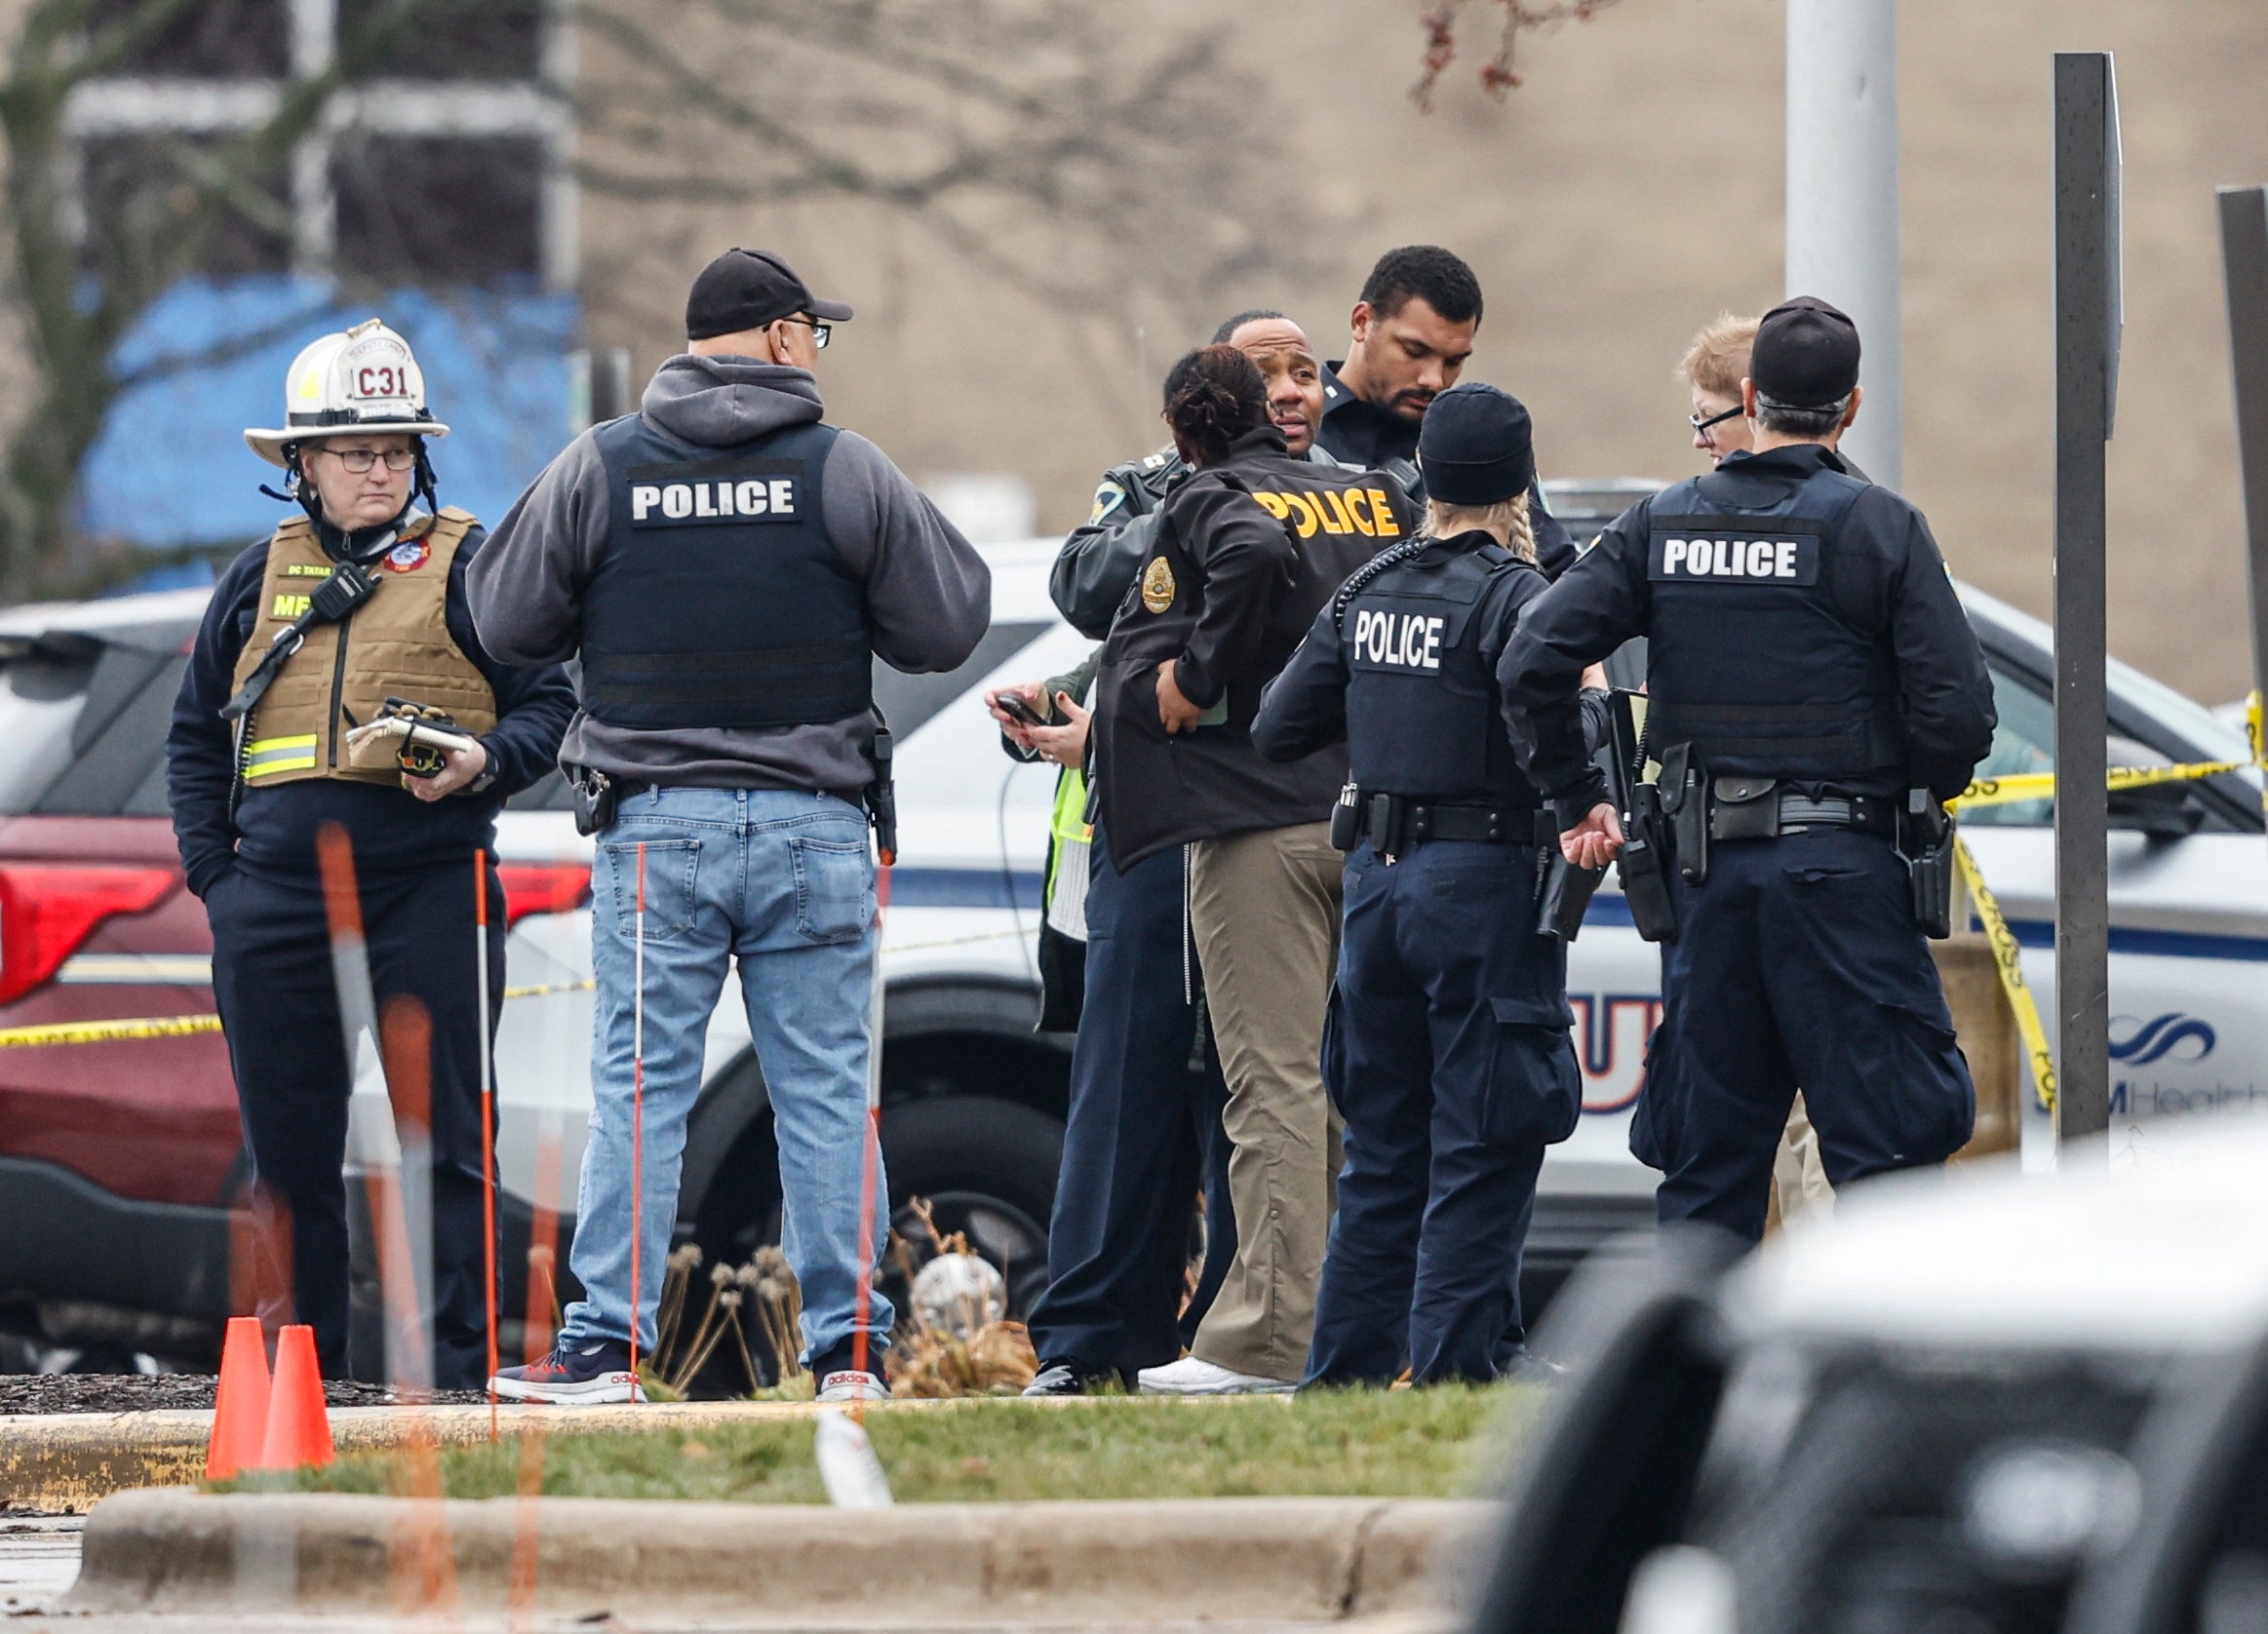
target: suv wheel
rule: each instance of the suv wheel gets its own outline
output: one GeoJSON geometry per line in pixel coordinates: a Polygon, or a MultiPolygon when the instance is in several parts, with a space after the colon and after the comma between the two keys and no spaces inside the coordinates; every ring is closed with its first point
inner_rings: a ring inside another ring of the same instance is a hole
{"type": "MultiPolygon", "coordinates": [[[[1065,1133],[1062,1122],[1023,1104],[986,1097],[943,1097],[885,1106],[881,1114],[881,1139],[892,1205],[892,1226],[911,1245],[917,1264],[933,1251],[911,1201],[925,1199],[938,1234],[964,1233],[971,1247],[1000,1269],[1007,1282],[1010,1315],[1022,1320],[1045,1284],[1047,1231],[1065,1133]]],[[[883,1288],[902,1308],[907,1292],[901,1266],[884,1263],[883,1288]]]]}

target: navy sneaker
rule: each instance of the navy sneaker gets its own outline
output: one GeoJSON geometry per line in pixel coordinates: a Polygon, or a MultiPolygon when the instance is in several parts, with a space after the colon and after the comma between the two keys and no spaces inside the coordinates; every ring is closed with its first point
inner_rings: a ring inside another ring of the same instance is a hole
{"type": "Polygon", "coordinates": [[[573,1351],[558,1346],[536,1363],[500,1370],[489,1382],[489,1388],[502,1399],[562,1405],[587,1405],[645,1402],[645,1392],[631,1372],[628,1342],[600,1341],[573,1351]]]}

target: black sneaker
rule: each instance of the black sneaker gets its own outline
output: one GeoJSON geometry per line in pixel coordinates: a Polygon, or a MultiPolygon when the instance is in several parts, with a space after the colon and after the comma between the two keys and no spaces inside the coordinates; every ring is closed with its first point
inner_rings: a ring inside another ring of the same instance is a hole
{"type": "Polygon", "coordinates": [[[1054,1398],[1082,1396],[1088,1393],[1088,1380],[1072,1361],[1061,1360],[1043,1361],[1034,1380],[1021,1393],[1027,1398],[1054,1398]]]}
{"type": "Polygon", "coordinates": [[[816,1400],[829,1403],[865,1403],[890,1400],[891,1394],[886,1381],[881,1374],[881,1345],[871,1344],[865,1369],[855,1367],[856,1353],[854,1340],[846,1340],[813,1359],[810,1365],[816,1400]]]}
{"type": "Polygon", "coordinates": [[[628,1342],[601,1341],[573,1351],[558,1345],[543,1359],[525,1366],[502,1369],[489,1381],[489,1388],[502,1399],[563,1405],[590,1405],[645,1401],[642,1387],[631,1372],[628,1342]]]}

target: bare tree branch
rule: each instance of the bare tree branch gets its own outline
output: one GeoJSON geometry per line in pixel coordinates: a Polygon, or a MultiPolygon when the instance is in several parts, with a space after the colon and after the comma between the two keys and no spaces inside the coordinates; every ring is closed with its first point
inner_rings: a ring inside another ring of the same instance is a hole
{"type": "MultiPolygon", "coordinates": [[[[1559,0],[1555,3],[1530,5],[1520,0],[1488,0],[1505,12],[1495,54],[1482,64],[1477,77],[1484,90],[1499,97],[1524,83],[1515,63],[1518,35],[1524,30],[1550,30],[1569,20],[1588,22],[1596,13],[1616,4],[1619,0],[1559,0]]],[[[1445,0],[1421,14],[1421,26],[1425,29],[1426,47],[1422,59],[1422,76],[1408,94],[1422,110],[1429,112],[1437,83],[1458,56],[1456,25],[1463,0],[1445,0]]]]}

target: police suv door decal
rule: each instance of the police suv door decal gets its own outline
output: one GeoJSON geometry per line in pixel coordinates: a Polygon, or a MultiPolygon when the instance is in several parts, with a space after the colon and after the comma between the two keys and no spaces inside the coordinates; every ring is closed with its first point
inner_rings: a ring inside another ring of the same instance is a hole
{"type": "Polygon", "coordinates": [[[1820,545],[1818,524],[1800,520],[1757,520],[1715,516],[1687,518],[1662,517],[1653,518],[1648,565],[1649,579],[1656,582],[1738,584],[1753,586],[1809,587],[1818,581],[1820,545]]]}
{"type": "Polygon", "coordinates": [[[803,460],[765,459],[655,465],[633,468],[627,475],[633,527],[790,523],[801,520],[800,508],[805,474],[803,460]]]}

